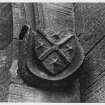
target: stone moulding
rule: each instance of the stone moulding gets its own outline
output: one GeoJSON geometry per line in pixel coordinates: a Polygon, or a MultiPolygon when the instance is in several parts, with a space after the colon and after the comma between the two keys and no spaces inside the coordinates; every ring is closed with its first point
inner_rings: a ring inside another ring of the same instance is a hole
{"type": "Polygon", "coordinates": [[[84,58],[84,51],[77,37],[73,33],[63,32],[62,32],[58,34],[53,31],[49,30],[38,29],[35,31],[34,31],[26,25],[24,25],[20,33],[20,36],[23,35],[23,39],[21,36],[20,41],[21,39],[19,46],[19,61],[18,65],[19,67],[18,72],[19,74],[23,79],[27,83],[34,86],[35,85],[39,86],[40,87],[55,87],[70,86],[70,83],[74,80],[75,80],[78,70],[78,69],[82,63],[84,58]],[[55,61],[54,63],[55,59],[57,59],[56,62],[55,61]]]}

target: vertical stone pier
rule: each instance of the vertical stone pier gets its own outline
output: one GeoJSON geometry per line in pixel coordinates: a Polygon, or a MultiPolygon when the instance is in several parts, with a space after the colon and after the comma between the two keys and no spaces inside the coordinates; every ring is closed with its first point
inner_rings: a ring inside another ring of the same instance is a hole
{"type": "Polygon", "coordinates": [[[12,62],[12,44],[11,44],[13,37],[13,20],[12,15],[13,17],[12,11],[12,7],[10,3],[0,3],[0,102],[7,102],[8,100],[9,89],[10,79],[10,75],[9,70],[11,66],[12,62]]]}

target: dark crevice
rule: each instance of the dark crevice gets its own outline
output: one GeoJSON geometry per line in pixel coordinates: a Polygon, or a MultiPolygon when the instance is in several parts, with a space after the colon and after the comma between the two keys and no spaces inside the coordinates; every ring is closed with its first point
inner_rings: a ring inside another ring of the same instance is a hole
{"type": "Polygon", "coordinates": [[[22,39],[26,36],[25,35],[27,32],[29,28],[27,25],[23,25],[19,35],[19,40],[24,40],[22,39]]]}

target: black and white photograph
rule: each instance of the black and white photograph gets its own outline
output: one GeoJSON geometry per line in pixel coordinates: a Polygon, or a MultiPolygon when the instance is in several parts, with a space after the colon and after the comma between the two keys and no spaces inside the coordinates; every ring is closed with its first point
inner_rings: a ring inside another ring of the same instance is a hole
{"type": "Polygon", "coordinates": [[[105,3],[97,2],[99,3],[91,2],[68,2],[63,2],[4,2],[0,2],[0,103],[4,102],[13,103],[67,103],[105,103],[105,3]]]}

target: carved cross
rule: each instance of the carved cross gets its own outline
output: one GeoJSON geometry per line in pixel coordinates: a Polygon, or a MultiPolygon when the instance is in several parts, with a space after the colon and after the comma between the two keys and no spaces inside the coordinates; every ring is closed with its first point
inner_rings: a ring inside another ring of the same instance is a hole
{"type": "MultiPolygon", "coordinates": [[[[62,40],[56,43],[53,42],[52,39],[47,36],[46,35],[43,31],[39,30],[36,31],[40,34],[41,34],[42,37],[49,42],[52,46],[43,52],[39,57],[40,60],[43,61],[52,53],[54,52],[58,52],[56,53],[59,54],[63,59],[66,64],[70,63],[70,62],[65,56],[65,55],[61,49],[62,45],[63,45],[69,40],[73,37],[73,35],[69,35],[62,40]]],[[[66,50],[71,50],[72,48],[68,46],[67,45],[68,49],[66,50]]],[[[57,61],[57,59],[53,61],[55,62],[52,63],[57,63],[55,61],[57,61]]]]}

